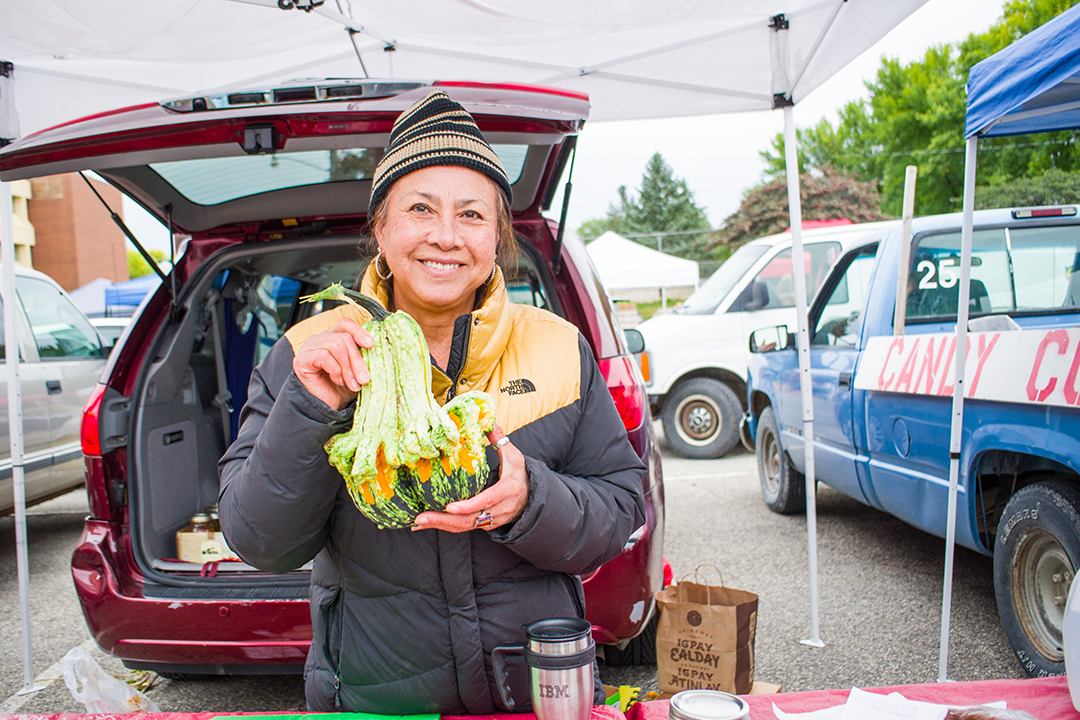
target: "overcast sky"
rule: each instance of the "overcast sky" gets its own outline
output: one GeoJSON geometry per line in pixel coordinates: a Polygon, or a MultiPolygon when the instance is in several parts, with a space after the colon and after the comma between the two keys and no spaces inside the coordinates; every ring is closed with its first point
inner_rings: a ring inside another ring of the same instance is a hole
{"type": "MultiPolygon", "coordinates": [[[[739,207],[744,191],[761,180],[763,165],[758,153],[769,148],[772,137],[783,130],[783,113],[774,111],[668,119],[587,123],[580,137],[574,171],[572,200],[568,215],[568,229],[576,229],[583,221],[604,216],[610,204],[616,200],[620,184],[636,191],[646,164],[653,153],[660,152],[677,176],[686,180],[699,206],[704,207],[714,228],[739,207]]],[[[895,57],[906,63],[921,58],[929,46],[959,41],[971,33],[985,31],[1002,15],[1002,0],[930,0],[892,32],[804,99],[797,99],[794,118],[798,127],[814,126],[822,117],[836,118],[836,109],[849,101],[866,96],[865,81],[873,79],[882,57],[895,57]]],[[[158,223],[131,203],[125,202],[125,219],[145,245],[167,251],[168,235],[158,223]]],[[[561,189],[551,212],[557,218],[561,189]]]]}

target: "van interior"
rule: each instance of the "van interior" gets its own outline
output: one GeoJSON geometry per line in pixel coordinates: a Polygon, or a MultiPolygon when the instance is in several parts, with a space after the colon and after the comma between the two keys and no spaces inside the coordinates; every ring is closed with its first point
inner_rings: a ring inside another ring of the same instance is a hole
{"type": "MultiPolygon", "coordinates": [[[[159,334],[153,356],[132,397],[133,457],[129,496],[133,546],[146,574],[168,584],[169,578],[208,574],[202,563],[184,562],[179,557],[176,534],[196,515],[217,504],[219,491],[217,462],[236,434],[251,372],[290,326],[333,305],[333,301],[302,303],[299,299],[338,282],[356,288],[370,258],[361,253],[358,235],[344,235],[235,245],[207,260],[181,293],[180,304],[186,309],[159,334]]],[[[519,241],[520,254],[517,266],[506,273],[510,300],[559,312],[551,279],[540,256],[527,242],[519,241]]],[[[218,580],[257,570],[241,561],[231,559],[216,564],[212,573],[218,580]]]]}

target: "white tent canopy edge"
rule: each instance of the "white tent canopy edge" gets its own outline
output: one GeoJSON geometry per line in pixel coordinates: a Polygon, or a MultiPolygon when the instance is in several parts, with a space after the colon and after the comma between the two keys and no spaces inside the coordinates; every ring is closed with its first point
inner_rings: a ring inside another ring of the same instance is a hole
{"type": "Polygon", "coordinates": [[[275,0],[252,4],[222,0],[175,0],[161,9],[131,0],[116,0],[105,7],[73,5],[58,13],[56,1],[13,7],[0,33],[0,60],[13,62],[18,85],[17,107],[23,134],[119,106],[210,92],[225,86],[271,84],[298,77],[323,77],[444,78],[540,84],[590,94],[593,120],[680,116],[771,109],[778,94],[797,100],[809,93],[925,2],[921,0],[771,0],[765,4],[734,0],[718,3],[673,0],[662,8],[646,0],[623,0],[615,18],[609,5],[553,0],[540,7],[518,0],[481,4],[440,0],[364,7],[361,18],[345,18],[324,4],[311,13],[278,10],[275,0]],[[780,50],[775,25],[786,25],[784,51],[780,50]],[[348,38],[355,39],[362,66],[348,38]]]}

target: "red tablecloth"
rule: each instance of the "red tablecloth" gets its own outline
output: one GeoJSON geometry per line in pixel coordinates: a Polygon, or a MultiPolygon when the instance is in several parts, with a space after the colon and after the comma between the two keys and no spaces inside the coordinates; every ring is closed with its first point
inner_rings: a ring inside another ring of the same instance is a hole
{"type": "MultiPolygon", "coordinates": [[[[67,714],[63,713],[49,714],[0,715],[0,720],[209,720],[227,716],[244,717],[239,713],[223,713],[203,712],[201,713],[157,713],[135,714],[67,714]]],[[[536,720],[536,716],[530,713],[501,714],[462,716],[444,715],[441,720],[536,720]]],[[[257,713],[257,716],[274,715],[276,719],[287,720],[294,718],[338,718],[345,720],[350,717],[348,713],[335,714],[271,713],[257,713]]],[[[589,720],[625,720],[625,716],[616,708],[609,706],[594,706],[589,720]]]]}
{"type": "MultiPolygon", "coordinates": [[[[1018,680],[1000,680],[912,685],[881,688],[863,688],[868,691],[883,694],[898,692],[908,699],[942,704],[961,705],[976,705],[1005,700],[1009,709],[1026,711],[1039,720],[1080,720],[1080,714],[1074,709],[1065,677],[1018,680]]],[[[776,720],[772,708],[773,704],[786,713],[809,712],[845,703],[851,689],[741,696],[749,703],[751,720],[776,720]]],[[[667,720],[669,707],[667,699],[637,703],[626,712],[627,720],[667,720]]]]}

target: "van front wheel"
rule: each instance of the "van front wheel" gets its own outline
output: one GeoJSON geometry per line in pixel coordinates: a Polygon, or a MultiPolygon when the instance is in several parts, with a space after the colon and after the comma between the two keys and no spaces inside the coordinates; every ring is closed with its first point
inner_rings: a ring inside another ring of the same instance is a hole
{"type": "Polygon", "coordinates": [[[738,427],[742,409],[736,393],[726,384],[711,378],[694,378],[676,386],[665,400],[662,415],[665,438],[675,453],[685,458],[704,459],[721,457],[731,451],[739,441],[738,427]]]}

